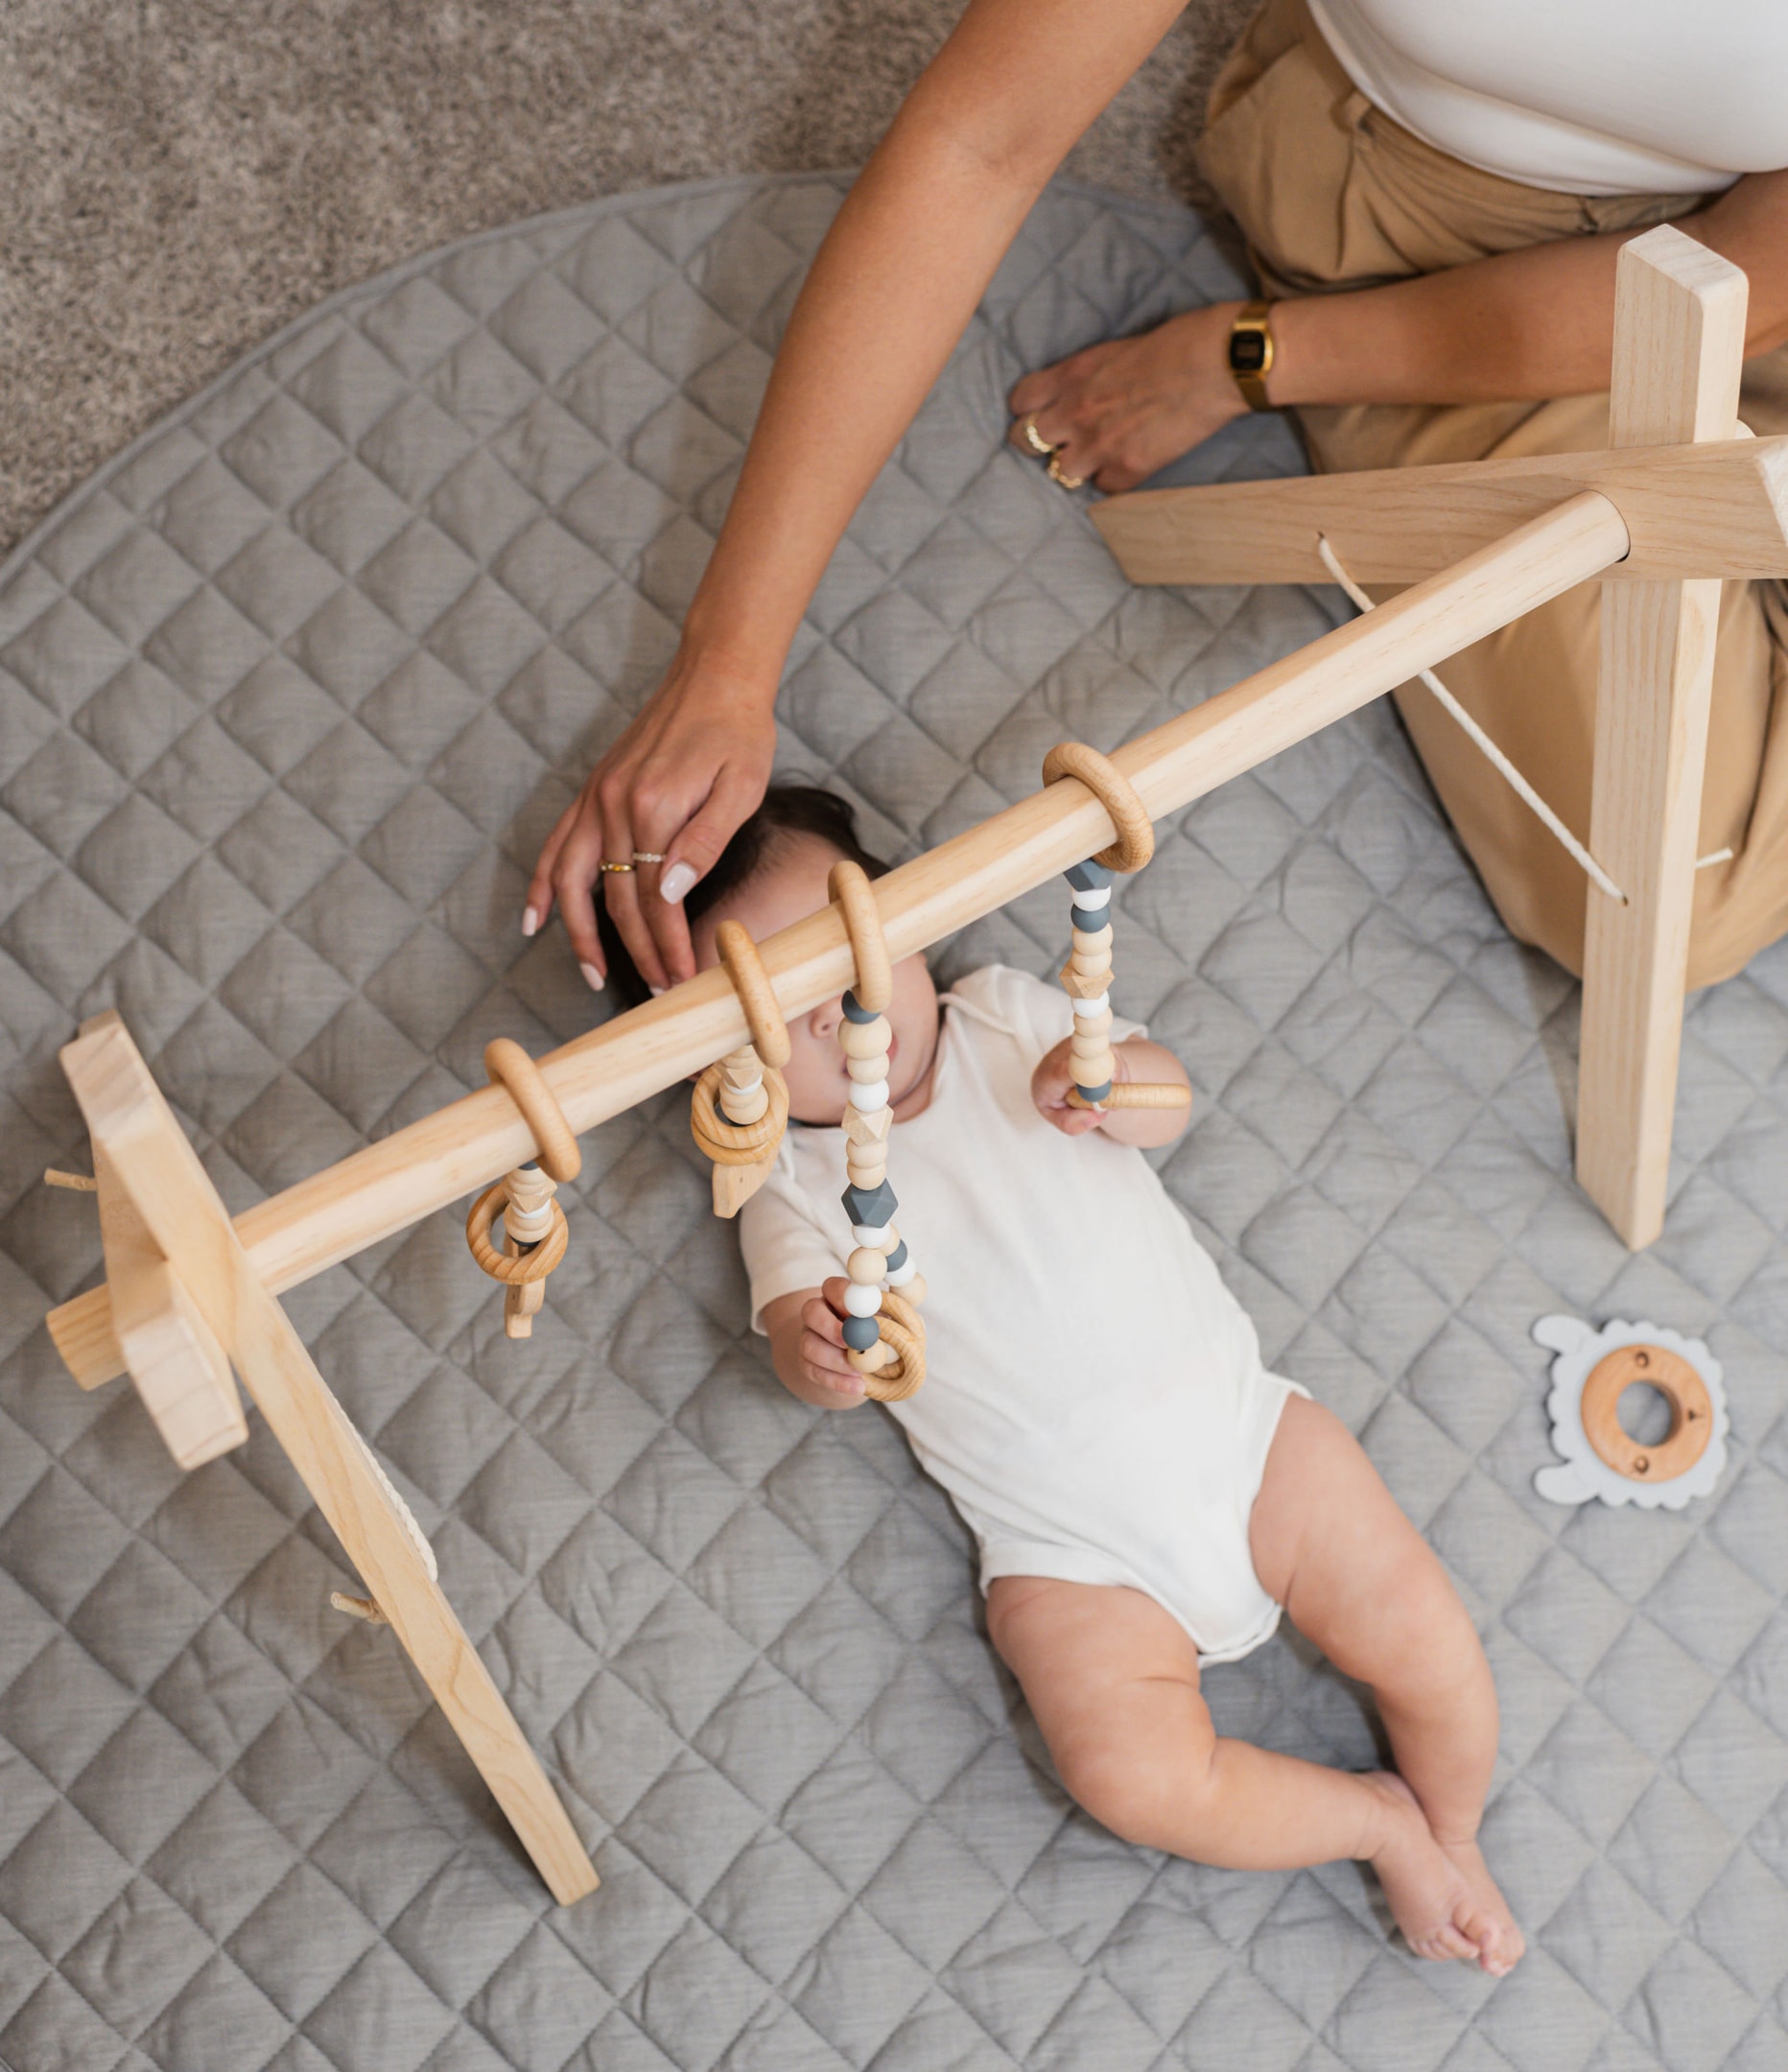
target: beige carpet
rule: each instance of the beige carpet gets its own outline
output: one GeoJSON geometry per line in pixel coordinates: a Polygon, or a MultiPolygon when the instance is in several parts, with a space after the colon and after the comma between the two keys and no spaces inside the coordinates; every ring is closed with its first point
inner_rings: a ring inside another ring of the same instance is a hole
{"type": "MultiPolygon", "coordinates": [[[[12,545],[89,470],[273,329],[333,291],[456,236],[612,192],[722,173],[849,166],[866,158],[906,88],[961,12],[953,0],[7,0],[0,24],[0,548],[12,545]]],[[[1132,193],[1200,198],[1188,156],[1208,82],[1253,0],[1194,0],[1188,13],[1070,160],[1070,173],[1132,193]]]]}

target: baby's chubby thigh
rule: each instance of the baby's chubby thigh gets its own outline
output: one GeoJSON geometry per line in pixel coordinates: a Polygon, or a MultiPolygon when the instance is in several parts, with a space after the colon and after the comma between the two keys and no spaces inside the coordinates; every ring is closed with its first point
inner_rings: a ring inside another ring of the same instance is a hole
{"type": "Polygon", "coordinates": [[[1034,1576],[1011,1575],[994,1578],[987,1591],[989,1629],[995,1647],[1018,1679],[1066,1789],[1094,1819],[1128,1842],[1164,1848],[1186,1825],[1189,1801],[1206,1785],[1216,1736],[1200,1689],[1198,1650],[1182,1626],[1154,1598],[1128,1587],[1086,1584],[1034,1576]]]}

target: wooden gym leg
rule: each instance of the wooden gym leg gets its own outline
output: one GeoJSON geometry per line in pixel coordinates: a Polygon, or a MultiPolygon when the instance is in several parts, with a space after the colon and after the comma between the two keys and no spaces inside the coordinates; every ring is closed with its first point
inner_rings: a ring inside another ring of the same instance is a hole
{"type": "Polygon", "coordinates": [[[568,1904],[596,1887],[596,1872],[563,1806],[378,1477],[377,1471],[280,1305],[255,1273],[212,1186],[119,1018],[109,1013],[88,1023],[60,1057],[92,1135],[97,1166],[128,1198],[194,1311],[234,1361],[242,1379],[522,1840],[556,1899],[568,1904]]]}
{"type": "MultiPolygon", "coordinates": [[[[1603,583],[1590,851],[1627,896],[1624,906],[1590,887],[1585,962],[1577,1144],[1577,1179],[1630,1247],[1647,1246],[1662,1228],[1675,1100],[1720,582],[1706,578],[1603,583]]],[[[1625,247],[1619,255],[1610,437],[1614,447],[1729,439],[1734,436],[1748,288],[1745,273],[1679,230],[1662,225],[1625,247]]]]}

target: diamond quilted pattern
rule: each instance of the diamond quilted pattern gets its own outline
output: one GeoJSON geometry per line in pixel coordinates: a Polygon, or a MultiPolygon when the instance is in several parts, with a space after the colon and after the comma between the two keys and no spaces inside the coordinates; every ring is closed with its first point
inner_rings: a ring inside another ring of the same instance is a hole
{"type": "MultiPolygon", "coordinates": [[[[1760,2070],[1781,2059],[1788,1693],[1784,1681],[1788,954],[1692,1003],[1670,1232],[1633,1262],[1573,1190],[1558,1084],[1576,1044],[1574,990],[1504,935],[1462,864],[1391,716],[1372,709],[1196,805],[1123,899],[1128,1003],[1186,1057],[1200,1096],[1193,1130],[1163,1169],[1280,1364],[1347,1417],[1459,1579],[1486,1633],[1503,1700],[1502,1767],[1486,1831],[1536,1946],[1506,1986],[1426,1973],[1392,1947],[1353,1869],[1246,1879],[1129,1850],[1068,1808],[974,1613],[966,1535],[881,1419],[815,1420],[781,1394],[744,1332],[742,1281],[669,1101],[593,1139],[568,1261],[530,1343],[508,1347],[446,1216],[294,1293],[294,1315],[438,1544],[456,1604],[598,1846],[602,1895],[561,1916],[482,1816],[471,1774],[389,1638],[328,1612],[341,1555],[258,1422],[248,1449],[180,1478],[126,1393],[75,1393],[34,1324],[99,1258],[89,1208],[35,1183],[82,1149],[53,1052],[79,1015],[118,1004],[234,1203],[287,1184],[477,1081],[489,1035],[562,1041],[592,1013],[555,940],[515,936],[526,864],[582,765],[652,688],[711,547],[797,279],[836,204],[836,182],[795,178],[673,190],[472,240],[355,291],[239,368],[76,499],[0,577],[0,666],[7,672],[0,1006],[9,1060],[0,1323],[17,1354],[0,1394],[0,2058],[19,2066],[294,2072],[600,2065],[602,2072],[1207,2065],[1469,2072],[1760,2070]],[[1530,1488],[1547,1451],[1536,1315],[1623,1309],[1711,1333],[1732,1388],[1733,1461],[1716,1495],[1683,1515],[1553,1511],[1530,1488]]],[[[1001,448],[1000,400],[1019,367],[1239,286],[1194,219],[1059,186],[1027,224],[957,355],[833,562],[795,647],[781,709],[786,762],[854,789],[876,841],[909,852],[1031,790],[1043,749],[1069,732],[1108,747],[1325,629],[1327,594],[1127,591],[1074,505],[1001,448]]],[[[1221,1728],[1344,1764],[1377,1760],[1358,1694],[1282,1639],[1209,1682],[1221,1728]]],[[[943,976],[989,955],[1050,969],[1060,912],[1040,896],[964,932],[943,976]]],[[[1200,464],[1256,474],[1297,465],[1278,428],[1245,423],[1200,464]]]]}

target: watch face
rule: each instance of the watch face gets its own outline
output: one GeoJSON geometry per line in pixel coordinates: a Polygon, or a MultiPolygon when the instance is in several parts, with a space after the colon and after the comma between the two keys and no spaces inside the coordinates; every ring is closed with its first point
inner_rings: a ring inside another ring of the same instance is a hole
{"type": "Polygon", "coordinates": [[[1253,373],[1260,371],[1266,360],[1266,339],[1259,331],[1237,330],[1232,333],[1229,344],[1229,364],[1232,370],[1238,373],[1253,373]]]}

